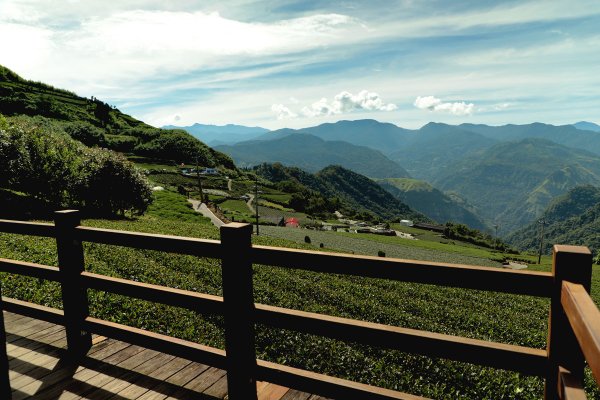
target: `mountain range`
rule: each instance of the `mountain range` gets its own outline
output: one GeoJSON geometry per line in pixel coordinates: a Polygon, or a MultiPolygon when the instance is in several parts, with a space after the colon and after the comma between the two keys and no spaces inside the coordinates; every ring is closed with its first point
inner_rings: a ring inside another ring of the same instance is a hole
{"type": "Polygon", "coordinates": [[[329,141],[312,135],[301,133],[292,133],[288,135],[280,135],[271,140],[255,140],[243,142],[233,145],[214,146],[216,150],[230,155],[239,166],[251,166],[260,164],[264,162],[271,163],[279,162],[288,166],[296,166],[310,172],[315,172],[329,165],[338,165],[364,175],[375,178],[396,177],[409,177],[408,172],[398,164],[388,158],[379,151],[368,147],[355,145],[344,141],[329,141]]]}
{"type": "Polygon", "coordinates": [[[228,144],[233,144],[238,142],[250,140],[262,135],[269,131],[268,129],[257,127],[249,127],[240,125],[230,124],[221,126],[196,123],[190,126],[181,126],[169,125],[161,127],[164,129],[181,129],[186,131],[194,136],[208,145],[213,146],[228,144]]]}
{"type": "MultiPolygon", "coordinates": [[[[251,141],[217,148],[238,161],[246,160],[254,164],[264,161],[276,161],[313,170],[329,164],[339,164],[373,178],[402,178],[413,177],[430,183],[445,199],[436,195],[441,202],[456,198],[445,192],[452,192],[471,205],[467,210],[471,215],[456,213],[480,226],[499,225],[501,234],[506,234],[527,224],[543,211],[553,198],[578,185],[599,183],[598,163],[600,159],[600,134],[591,130],[595,124],[589,123],[557,126],[539,123],[496,126],[472,124],[451,125],[439,123],[429,123],[416,130],[405,129],[389,123],[381,123],[374,120],[358,120],[324,124],[302,129],[284,129],[268,132],[251,141]],[[362,146],[359,152],[344,151],[352,161],[342,161],[342,142],[362,146]],[[401,175],[393,169],[380,167],[381,156],[386,157],[386,166],[391,161],[404,168],[407,174],[401,175]],[[379,157],[368,157],[356,165],[360,155],[367,155],[366,148],[380,151],[379,157]],[[300,145],[292,152],[281,150],[286,141],[300,145]],[[295,141],[299,138],[312,145],[302,146],[295,141]],[[328,147],[329,141],[336,141],[334,147],[328,147]]],[[[388,183],[387,189],[392,191],[400,198],[410,203],[410,197],[388,183]]],[[[421,206],[421,210],[435,220],[442,220],[452,214],[434,216],[421,206]]],[[[416,199],[423,194],[412,193],[416,199]]]]}

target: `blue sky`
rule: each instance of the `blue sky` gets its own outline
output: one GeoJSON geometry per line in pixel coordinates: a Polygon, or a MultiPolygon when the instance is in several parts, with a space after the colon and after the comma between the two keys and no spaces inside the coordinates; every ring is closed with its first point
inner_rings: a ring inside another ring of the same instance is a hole
{"type": "Polygon", "coordinates": [[[0,63],[29,79],[44,81],[88,97],[93,95],[152,125],[228,124],[232,123],[270,128],[304,127],[337,120],[371,118],[415,129],[430,121],[458,124],[464,122],[495,124],[540,122],[563,124],[584,120],[600,122],[600,0],[550,1],[360,1],[151,1],[125,0],[117,2],[92,1],[0,0],[0,63]]]}

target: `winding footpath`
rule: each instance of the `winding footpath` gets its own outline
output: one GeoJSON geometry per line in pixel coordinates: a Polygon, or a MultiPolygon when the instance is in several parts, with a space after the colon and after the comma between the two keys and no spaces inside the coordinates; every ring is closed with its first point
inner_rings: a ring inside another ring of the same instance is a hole
{"type": "Polygon", "coordinates": [[[220,227],[226,224],[216,216],[206,205],[207,204],[201,203],[199,200],[189,199],[188,200],[192,205],[195,211],[200,213],[204,216],[210,219],[213,224],[217,227],[220,227]]]}

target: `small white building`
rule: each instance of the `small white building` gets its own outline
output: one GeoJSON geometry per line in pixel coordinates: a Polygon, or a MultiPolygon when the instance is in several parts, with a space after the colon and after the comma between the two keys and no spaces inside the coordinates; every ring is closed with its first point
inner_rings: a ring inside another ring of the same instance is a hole
{"type": "Polygon", "coordinates": [[[413,221],[405,219],[404,219],[400,221],[400,223],[402,226],[406,226],[410,227],[414,225],[413,221]]]}

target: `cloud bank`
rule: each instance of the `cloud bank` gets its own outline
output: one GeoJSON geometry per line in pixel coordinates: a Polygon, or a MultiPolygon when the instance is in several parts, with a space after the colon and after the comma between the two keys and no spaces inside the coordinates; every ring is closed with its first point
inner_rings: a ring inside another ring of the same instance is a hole
{"type": "Polygon", "coordinates": [[[397,109],[396,105],[392,103],[385,103],[377,93],[364,90],[355,95],[347,91],[343,91],[336,95],[331,103],[326,98],[322,98],[309,106],[305,106],[301,109],[300,114],[295,113],[283,104],[273,104],[271,110],[276,113],[278,119],[296,118],[300,115],[307,118],[345,114],[357,111],[393,111],[397,109]]]}
{"type": "Polygon", "coordinates": [[[433,96],[418,96],[413,103],[415,107],[422,109],[426,109],[432,112],[438,112],[447,113],[458,116],[464,116],[473,114],[475,106],[473,103],[457,102],[444,102],[440,99],[433,96]]]}

